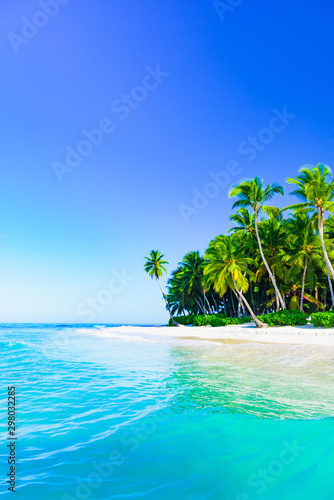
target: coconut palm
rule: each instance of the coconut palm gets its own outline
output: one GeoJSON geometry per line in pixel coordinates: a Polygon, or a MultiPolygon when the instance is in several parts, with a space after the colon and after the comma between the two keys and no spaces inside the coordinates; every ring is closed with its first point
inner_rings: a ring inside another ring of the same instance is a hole
{"type": "MultiPolygon", "coordinates": [[[[278,277],[282,283],[284,279],[284,275],[286,271],[286,267],[282,259],[282,255],[285,251],[286,239],[287,235],[286,226],[287,221],[282,219],[282,215],[280,211],[274,214],[271,214],[269,219],[260,221],[258,224],[258,229],[265,259],[277,283],[278,277]]],[[[260,281],[264,276],[267,270],[263,260],[259,262],[256,274],[257,281],[260,281]]],[[[276,298],[277,310],[279,310],[280,306],[279,298],[276,293],[276,298]]],[[[284,294],[281,293],[282,288],[277,286],[279,288],[285,306],[284,294]]],[[[275,293],[275,288],[272,292],[275,293]]]]}
{"type": "Polygon", "coordinates": [[[180,267],[179,267],[171,273],[171,277],[168,281],[168,292],[166,296],[168,302],[171,310],[173,314],[181,314],[185,315],[185,311],[190,312],[189,305],[189,301],[186,299],[184,291],[182,289],[182,281],[179,277],[180,267]]]}
{"type": "Polygon", "coordinates": [[[304,298],[312,302],[312,297],[305,293],[305,285],[306,281],[314,286],[317,281],[317,275],[319,272],[324,273],[324,261],[321,246],[318,238],[313,228],[314,221],[314,217],[310,217],[306,212],[295,212],[292,217],[288,220],[286,225],[287,235],[287,248],[284,254],[280,253],[283,262],[290,266],[289,270],[287,274],[287,278],[297,279],[302,276],[301,292],[300,297],[299,310],[303,312],[303,306],[304,298]]]}
{"type": "Polygon", "coordinates": [[[236,292],[249,312],[256,325],[260,328],[266,326],[255,315],[244,295],[247,291],[249,287],[249,282],[246,276],[254,277],[248,266],[252,265],[253,260],[246,255],[246,248],[242,240],[242,235],[238,233],[230,236],[221,235],[215,238],[210,244],[204,255],[205,262],[204,269],[204,275],[206,283],[213,286],[220,296],[224,295],[228,289],[236,292]]]}
{"type": "MultiPolygon", "coordinates": [[[[183,289],[187,295],[193,298],[205,314],[206,310],[202,291],[203,269],[203,259],[200,255],[198,251],[193,251],[186,254],[180,263],[181,269],[179,275],[183,285],[182,284],[183,289]]],[[[211,314],[211,307],[209,301],[205,296],[205,300],[211,314]]]]}
{"type": "Polygon", "coordinates": [[[151,250],[149,257],[145,257],[146,261],[144,265],[144,269],[149,275],[152,279],[156,279],[158,282],[164,299],[171,318],[175,326],[179,326],[178,323],[174,320],[168,301],[164,292],[161,285],[160,278],[162,277],[163,273],[167,273],[166,267],[164,266],[170,264],[164,260],[164,255],[157,250],[151,250]]]}
{"type": "Polygon", "coordinates": [[[288,178],[286,182],[298,185],[297,188],[290,194],[298,196],[304,203],[295,204],[286,208],[294,208],[305,209],[309,211],[315,211],[317,214],[318,224],[318,228],[322,249],[326,264],[329,284],[333,306],[334,304],[334,295],[330,275],[334,278],[334,270],[328,255],[324,238],[324,216],[325,212],[334,213],[334,182],[331,170],[328,166],[319,163],[316,167],[305,167],[301,168],[298,175],[294,178],[288,178]]]}
{"type": "Polygon", "coordinates": [[[230,229],[229,232],[234,232],[242,231],[246,235],[250,234],[256,237],[254,224],[255,218],[254,214],[250,214],[247,208],[241,208],[236,212],[238,213],[230,215],[230,219],[238,225],[230,229]]]}
{"type": "MultiPolygon", "coordinates": [[[[236,212],[238,213],[230,215],[230,219],[238,225],[232,228],[228,232],[236,233],[237,232],[242,232],[246,240],[248,247],[248,256],[255,253],[255,248],[257,245],[257,243],[254,222],[255,219],[254,214],[250,214],[249,210],[246,208],[241,208],[236,212]]],[[[252,287],[250,287],[250,292],[253,306],[254,308],[254,298],[253,294],[252,287]]],[[[238,306],[238,313],[240,310],[241,304],[241,300],[239,297],[238,306]]]]}
{"type": "Polygon", "coordinates": [[[240,207],[246,208],[250,206],[253,211],[256,236],[261,257],[267,270],[273,285],[277,297],[281,305],[282,309],[286,309],[284,301],[277,286],[275,278],[265,258],[263,251],[258,228],[258,214],[262,211],[268,215],[279,211],[273,207],[264,205],[277,194],[284,195],[284,188],[276,183],[263,187],[263,180],[256,176],[253,180],[245,180],[240,182],[231,188],[229,195],[231,197],[238,197],[239,199],[233,204],[233,208],[240,207]]]}

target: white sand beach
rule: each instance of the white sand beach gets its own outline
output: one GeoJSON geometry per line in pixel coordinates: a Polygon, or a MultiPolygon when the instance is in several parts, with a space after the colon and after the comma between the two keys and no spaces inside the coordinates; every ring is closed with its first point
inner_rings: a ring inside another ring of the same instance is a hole
{"type": "Polygon", "coordinates": [[[257,329],[253,323],[249,323],[242,325],[231,325],[223,327],[196,327],[190,326],[170,327],[148,326],[130,326],[110,327],[101,328],[100,332],[102,336],[108,336],[108,333],[113,334],[117,333],[122,334],[144,334],[158,336],[162,336],[219,341],[228,341],[237,343],[244,342],[270,343],[279,344],[293,344],[323,346],[330,346],[334,347],[334,329],[315,328],[311,325],[301,326],[272,327],[263,329],[257,329]]]}

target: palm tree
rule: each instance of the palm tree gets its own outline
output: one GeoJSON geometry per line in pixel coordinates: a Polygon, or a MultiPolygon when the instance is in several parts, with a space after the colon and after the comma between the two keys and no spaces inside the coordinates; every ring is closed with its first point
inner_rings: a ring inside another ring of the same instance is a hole
{"type": "MultiPolygon", "coordinates": [[[[254,242],[256,245],[256,238],[254,224],[255,219],[254,214],[250,214],[247,208],[241,208],[236,212],[238,213],[230,215],[230,219],[238,225],[227,231],[233,233],[242,232],[244,236],[247,240],[248,247],[248,256],[251,254],[254,248],[254,242]]],[[[240,317],[241,307],[244,307],[239,296],[238,301],[238,316],[240,317]]],[[[254,306],[253,296],[251,288],[250,287],[252,301],[254,306]]]]}
{"type": "Polygon", "coordinates": [[[184,291],[190,296],[193,297],[204,313],[206,308],[204,302],[205,301],[208,307],[210,313],[212,313],[211,307],[209,302],[205,294],[203,301],[202,299],[203,260],[198,251],[193,251],[186,254],[183,259],[180,265],[182,265],[182,270],[180,274],[180,277],[183,282],[184,291]]]}
{"type": "Polygon", "coordinates": [[[182,289],[182,281],[179,277],[180,267],[179,267],[171,273],[171,276],[168,281],[168,293],[166,297],[169,304],[171,310],[173,314],[181,314],[185,315],[185,311],[190,312],[189,309],[188,302],[182,289]]]}
{"type": "Polygon", "coordinates": [[[249,285],[246,275],[253,275],[249,268],[253,261],[250,257],[246,256],[246,248],[243,243],[241,234],[235,234],[230,236],[220,235],[210,242],[209,246],[204,255],[205,262],[204,273],[206,283],[213,286],[220,296],[224,295],[229,288],[236,292],[248,310],[257,327],[261,328],[266,326],[255,315],[244,295],[247,292],[249,285]]]}
{"type": "Polygon", "coordinates": [[[323,254],[325,259],[331,296],[333,306],[334,304],[334,295],[330,275],[334,278],[334,270],[328,255],[324,239],[324,212],[334,213],[334,180],[328,181],[328,177],[332,177],[331,169],[327,166],[319,163],[316,167],[305,167],[300,169],[300,173],[294,178],[288,178],[287,182],[299,186],[290,194],[298,196],[304,203],[295,204],[286,208],[294,208],[305,209],[309,211],[316,211],[318,219],[318,228],[323,254]]]}
{"type": "Polygon", "coordinates": [[[175,326],[180,326],[174,319],[167,299],[161,285],[160,279],[164,273],[168,273],[164,265],[170,264],[164,260],[163,261],[164,255],[157,250],[151,250],[149,257],[145,257],[146,261],[144,265],[144,270],[149,274],[152,279],[156,279],[158,282],[164,299],[171,318],[175,326]]]}
{"type": "Polygon", "coordinates": [[[183,308],[194,314],[204,314],[205,310],[204,303],[201,299],[201,281],[203,276],[202,263],[203,259],[199,256],[199,252],[189,252],[179,264],[176,270],[172,272],[171,277],[168,281],[168,298],[171,297],[173,303],[177,297],[183,308]]]}
{"type": "Polygon", "coordinates": [[[229,232],[234,232],[242,231],[245,235],[249,234],[255,237],[255,233],[254,224],[255,218],[254,214],[250,214],[250,212],[245,208],[241,208],[236,212],[238,213],[230,215],[230,219],[238,225],[229,230],[229,232]]]}
{"type": "Polygon", "coordinates": [[[232,208],[239,207],[245,208],[250,207],[252,208],[254,215],[254,219],[256,236],[261,256],[272,282],[277,297],[281,305],[282,309],[287,309],[276,283],[275,278],[265,258],[263,251],[258,229],[258,216],[261,211],[267,214],[278,212],[278,209],[265,205],[265,203],[272,199],[277,194],[284,195],[284,188],[276,183],[263,187],[263,181],[256,176],[253,180],[248,180],[242,181],[231,188],[229,195],[231,197],[237,196],[239,199],[234,203],[232,208]]]}
{"type": "MultiPolygon", "coordinates": [[[[282,215],[280,211],[276,213],[272,213],[269,219],[260,221],[258,224],[258,229],[265,259],[274,277],[276,282],[278,277],[282,282],[286,269],[282,260],[282,252],[284,255],[285,247],[285,242],[287,234],[286,227],[286,222],[288,221],[282,219],[282,215]]],[[[266,272],[266,267],[263,261],[259,264],[256,276],[259,282],[266,272]]],[[[275,294],[276,297],[277,311],[280,307],[279,297],[275,294]]],[[[285,306],[284,294],[281,293],[282,298],[285,306]]],[[[272,292],[275,293],[275,288],[272,292]]]]}
{"type": "Polygon", "coordinates": [[[299,310],[303,312],[303,304],[304,298],[312,302],[312,297],[305,293],[305,286],[306,280],[312,284],[316,283],[316,274],[319,269],[323,275],[324,262],[320,244],[317,236],[313,228],[314,217],[311,218],[306,212],[295,212],[292,217],[288,219],[286,227],[287,231],[287,248],[285,253],[281,255],[282,261],[287,263],[290,267],[287,276],[294,278],[302,275],[301,293],[300,298],[299,310]]]}

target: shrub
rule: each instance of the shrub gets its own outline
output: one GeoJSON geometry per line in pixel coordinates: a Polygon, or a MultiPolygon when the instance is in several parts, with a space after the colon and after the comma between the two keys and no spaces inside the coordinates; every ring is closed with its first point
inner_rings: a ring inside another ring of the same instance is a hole
{"type": "Polygon", "coordinates": [[[284,310],[259,316],[258,317],[261,321],[271,326],[286,326],[307,325],[307,320],[308,314],[299,311],[291,310],[284,310]]]}
{"type": "MultiPolygon", "coordinates": [[[[193,318],[193,324],[196,326],[204,326],[205,324],[205,315],[198,315],[193,318]]],[[[208,323],[208,319],[207,320],[207,325],[208,323]]],[[[208,318],[208,316],[206,317],[208,318]]]]}
{"type": "MultiPolygon", "coordinates": [[[[205,319],[205,315],[196,315],[198,316],[191,315],[175,317],[175,321],[182,325],[190,325],[199,326],[210,325],[213,327],[225,326],[231,324],[236,325],[246,323],[251,321],[251,318],[248,317],[234,318],[227,317],[225,313],[219,313],[217,314],[207,315],[205,319]]],[[[167,326],[175,326],[170,318],[167,326]]]]}
{"type": "Polygon", "coordinates": [[[251,322],[252,320],[252,318],[248,317],[242,317],[238,318],[227,318],[229,319],[229,323],[227,324],[237,325],[251,322]]]}
{"type": "MultiPolygon", "coordinates": [[[[182,325],[189,325],[193,324],[193,321],[194,315],[186,315],[188,316],[184,316],[174,317],[174,318],[176,322],[182,325]]],[[[167,326],[174,326],[172,319],[169,319],[167,326]]]]}
{"type": "Polygon", "coordinates": [[[334,316],[333,312],[320,312],[316,313],[312,313],[311,316],[311,321],[314,326],[317,327],[333,328],[334,326],[334,316]]]}
{"type": "Polygon", "coordinates": [[[228,324],[228,319],[223,317],[213,315],[213,316],[210,317],[209,323],[212,327],[216,327],[225,326],[228,324]]]}

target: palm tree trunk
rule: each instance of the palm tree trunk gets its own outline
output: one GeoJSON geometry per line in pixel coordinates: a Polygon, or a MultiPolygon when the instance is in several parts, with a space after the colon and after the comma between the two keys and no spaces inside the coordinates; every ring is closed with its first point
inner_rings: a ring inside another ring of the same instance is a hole
{"type": "Polygon", "coordinates": [[[324,239],[323,226],[323,217],[322,212],[320,208],[318,208],[318,227],[321,243],[324,256],[327,270],[328,281],[330,290],[332,303],[332,308],[334,304],[334,295],[333,290],[330,273],[334,279],[334,272],[333,267],[329,259],[325,245],[324,239]]]}
{"type": "Polygon", "coordinates": [[[239,297],[235,290],[234,293],[238,301],[237,315],[239,319],[241,316],[241,298],[239,294],[239,297]]]}
{"type": "Polygon", "coordinates": [[[214,303],[216,312],[218,312],[218,306],[213,294],[210,294],[212,299],[214,303]]]}
{"type": "MultiPolygon", "coordinates": [[[[280,307],[279,296],[278,298],[277,294],[275,294],[276,298],[276,311],[279,311],[280,307]]],[[[276,279],[275,272],[273,270],[273,274],[275,281],[276,279]]]]}
{"type": "Polygon", "coordinates": [[[170,315],[171,320],[172,319],[174,326],[180,326],[175,320],[171,312],[169,304],[164,292],[161,285],[160,280],[158,277],[158,282],[164,299],[166,303],[167,308],[170,315]]]}
{"type": "MultiPolygon", "coordinates": [[[[238,315],[239,319],[242,315],[246,315],[246,314],[243,302],[240,296],[235,292],[234,292],[238,301],[238,315]]],[[[243,294],[242,290],[241,293],[242,294],[243,294]]]]}
{"type": "Polygon", "coordinates": [[[208,306],[210,314],[212,314],[212,310],[209,302],[205,294],[205,300],[208,306]]]}
{"type": "Polygon", "coordinates": [[[194,298],[196,302],[199,307],[199,308],[203,314],[205,314],[205,310],[203,306],[199,300],[197,300],[197,299],[194,295],[194,298]]]}
{"type": "Polygon", "coordinates": [[[223,304],[224,314],[226,314],[227,316],[226,311],[226,305],[224,297],[223,296],[221,297],[223,304]]]}
{"type": "Polygon", "coordinates": [[[251,299],[252,303],[253,309],[256,313],[255,308],[256,310],[256,308],[254,300],[254,296],[251,284],[249,288],[250,290],[251,299]]]}
{"type": "Polygon", "coordinates": [[[300,301],[300,312],[303,312],[303,302],[304,298],[305,282],[307,269],[308,259],[306,256],[305,260],[303,276],[302,283],[302,287],[300,301]]]}
{"type": "Polygon", "coordinates": [[[267,325],[260,321],[256,316],[250,306],[247,300],[243,294],[239,290],[237,287],[234,277],[233,275],[232,277],[233,281],[235,289],[235,290],[241,299],[244,303],[256,325],[259,328],[263,328],[267,326],[267,325]]]}
{"type": "MultiPolygon", "coordinates": [[[[319,296],[318,292],[318,288],[316,285],[315,288],[315,298],[318,302],[319,296]]],[[[319,308],[317,304],[316,306],[316,312],[320,311],[319,310],[319,308]]]]}
{"type": "Polygon", "coordinates": [[[244,304],[241,300],[241,307],[243,316],[246,316],[246,311],[244,305],[244,304]]]}
{"type": "Polygon", "coordinates": [[[329,268],[326,263],[327,275],[328,282],[329,284],[330,292],[332,300],[332,305],[330,309],[331,311],[333,307],[333,289],[332,282],[330,274],[329,268]]]}
{"type": "Polygon", "coordinates": [[[258,222],[257,218],[258,214],[257,210],[255,210],[255,227],[257,240],[261,256],[269,275],[275,290],[276,295],[278,298],[283,310],[287,308],[286,307],[281,295],[277,286],[276,281],[271,270],[270,269],[263,252],[262,246],[259,235],[258,228],[258,222]]]}
{"type": "Polygon", "coordinates": [[[231,308],[231,313],[235,314],[233,315],[236,316],[236,311],[234,305],[233,297],[231,289],[230,288],[230,292],[231,308]]]}

